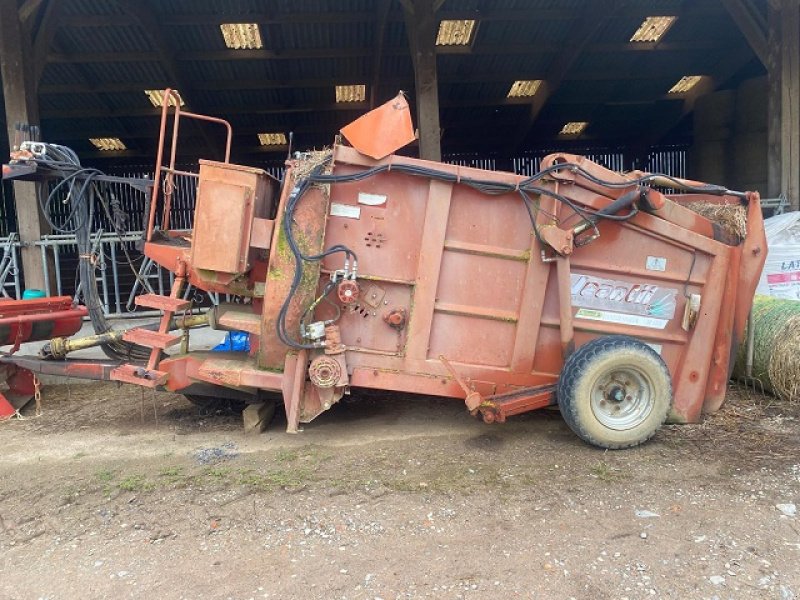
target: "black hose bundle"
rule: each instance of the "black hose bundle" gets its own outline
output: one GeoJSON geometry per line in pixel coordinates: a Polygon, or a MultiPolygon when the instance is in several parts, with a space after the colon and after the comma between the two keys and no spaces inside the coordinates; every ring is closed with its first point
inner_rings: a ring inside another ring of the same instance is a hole
{"type": "MultiPolygon", "coordinates": [[[[97,205],[101,208],[116,234],[122,237],[126,232],[127,217],[115,196],[108,199],[96,179],[104,174],[97,169],[82,167],[76,154],[69,148],[54,144],[41,144],[45,150],[36,154],[33,160],[38,170],[50,178],[55,177],[61,180],[46,195],[40,191],[39,202],[42,213],[53,230],[62,233],[75,235],[78,252],[78,272],[79,288],[95,332],[101,334],[113,330],[105,317],[97,286],[96,270],[97,260],[91,238],[91,232],[97,205]],[[70,209],[62,225],[55,223],[51,217],[51,207],[54,201],[60,201],[60,193],[65,187],[70,209]]],[[[149,357],[150,349],[123,341],[113,341],[102,345],[103,352],[111,358],[122,360],[145,360],[149,357]]],[[[137,273],[127,248],[123,243],[122,248],[128,263],[137,277],[137,273]]]]}

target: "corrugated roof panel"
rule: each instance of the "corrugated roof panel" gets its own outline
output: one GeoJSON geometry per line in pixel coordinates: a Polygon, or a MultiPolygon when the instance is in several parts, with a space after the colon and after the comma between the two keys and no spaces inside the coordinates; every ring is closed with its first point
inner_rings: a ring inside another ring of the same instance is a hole
{"type": "Polygon", "coordinates": [[[508,89],[510,84],[491,82],[465,82],[461,83],[456,83],[440,85],[440,100],[444,101],[448,100],[458,104],[469,104],[473,102],[489,102],[493,104],[502,104],[505,100],[508,89]]]}
{"type": "Polygon", "coordinates": [[[162,0],[157,3],[159,12],[163,14],[186,14],[190,13],[232,15],[275,13],[312,13],[366,11],[375,10],[372,0],[270,0],[267,6],[263,0],[162,0]]]}
{"type": "Polygon", "coordinates": [[[70,93],[68,94],[40,94],[39,103],[39,107],[42,111],[82,109],[83,110],[96,110],[101,113],[106,112],[106,107],[98,94],[82,93],[70,93]]]}
{"type": "Polygon", "coordinates": [[[523,21],[489,21],[481,24],[478,30],[475,43],[475,48],[485,45],[493,46],[500,45],[529,44],[552,44],[560,42],[567,38],[574,29],[574,24],[569,20],[548,20],[544,21],[527,20],[523,21]]]}
{"type": "Polygon", "coordinates": [[[641,58],[643,58],[644,52],[598,53],[585,52],[575,62],[570,69],[570,73],[581,73],[590,75],[598,73],[619,73],[621,78],[634,75],[641,58]]]}
{"type": "Polygon", "coordinates": [[[217,90],[213,91],[200,89],[195,89],[190,97],[185,98],[188,104],[201,106],[204,110],[221,109],[233,107],[238,108],[250,106],[263,108],[273,106],[288,105],[287,97],[283,94],[284,90],[217,90]]]}
{"type": "Polygon", "coordinates": [[[519,78],[542,78],[555,57],[555,52],[522,54],[496,55],[483,54],[479,55],[440,55],[438,59],[440,77],[450,80],[455,78],[469,80],[471,76],[482,75],[500,76],[505,74],[512,81],[519,78]]]}
{"type": "Polygon", "coordinates": [[[111,27],[99,26],[97,27],[73,27],[59,29],[54,46],[62,48],[67,52],[96,53],[151,51],[151,47],[141,28],[137,26],[119,26],[111,27]]]}
{"type": "Polygon", "coordinates": [[[372,78],[373,57],[362,57],[332,58],[292,61],[288,69],[292,79],[301,79],[320,78],[324,79],[341,78],[343,83],[347,83],[346,79],[362,80],[366,81],[353,81],[349,83],[366,83],[372,78]]]}
{"type": "Polygon", "coordinates": [[[384,33],[384,47],[390,48],[395,47],[408,47],[408,40],[407,33],[404,21],[400,20],[395,21],[388,21],[385,26],[384,33]]]}
{"type": "Polygon", "coordinates": [[[308,48],[329,48],[333,49],[346,48],[374,48],[374,28],[371,23],[360,21],[351,23],[290,23],[280,26],[281,48],[300,50],[308,48]]]}
{"type": "Polygon", "coordinates": [[[123,14],[122,10],[116,2],[110,2],[107,0],[72,0],[68,2],[63,2],[63,8],[64,14],[71,15],[115,15],[123,14]]]}
{"type": "Polygon", "coordinates": [[[50,63],[45,66],[40,84],[47,85],[72,84],[81,79],[81,73],[77,65],[65,63],[50,63]]]}
{"type": "Polygon", "coordinates": [[[413,83],[414,77],[414,73],[412,61],[410,55],[391,55],[382,57],[380,73],[382,77],[400,77],[409,78],[413,83]]]}
{"type": "Polygon", "coordinates": [[[132,82],[143,82],[162,83],[169,80],[168,74],[160,63],[149,61],[128,61],[126,62],[108,62],[88,63],[82,66],[81,70],[94,81],[101,81],[113,83],[132,82]]]}
{"type": "MultiPolygon", "coordinates": [[[[43,128],[48,139],[62,139],[61,136],[74,136],[79,135],[88,137],[89,134],[102,134],[110,132],[119,132],[120,129],[119,120],[108,117],[94,117],[90,119],[71,119],[68,121],[47,119],[43,120],[43,128]]],[[[153,129],[154,135],[156,134],[156,129],[153,129]]],[[[59,103],[58,107],[63,106],[59,103]]]]}
{"type": "MultiPolygon", "coordinates": [[[[214,24],[189,24],[172,27],[169,34],[171,47],[175,49],[180,49],[181,52],[204,51],[222,50],[229,51],[232,55],[237,51],[227,49],[219,26],[214,24]]],[[[267,48],[271,47],[268,40],[264,40],[267,48]]]]}
{"type": "Polygon", "coordinates": [[[229,80],[233,82],[240,80],[278,80],[282,77],[280,61],[262,60],[232,60],[230,61],[181,61],[181,68],[187,79],[191,81],[222,81],[229,80]]]}

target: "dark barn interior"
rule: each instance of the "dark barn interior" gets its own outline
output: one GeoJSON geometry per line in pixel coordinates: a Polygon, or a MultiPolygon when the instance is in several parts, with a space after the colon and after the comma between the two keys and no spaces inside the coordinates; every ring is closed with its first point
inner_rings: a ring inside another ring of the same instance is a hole
{"type": "MultiPolygon", "coordinates": [[[[798,183],[798,92],[798,4],[796,0],[361,0],[159,0],[0,0],[0,44],[7,137],[0,142],[0,154],[7,156],[17,122],[41,123],[42,139],[75,148],[83,163],[120,175],[152,171],[158,136],[159,94],[168,87],[178,90],[187,110],[222,117],[234,125],[232,161],[279,171],[289,150],[329,146],[341,127],[404,89],[410,100],[420,142],[403,151],[429,158],[499,170],[532,172],[541,156],[555,149],[585,154],[615,170],[650,169],[759,191],[766,199],[783,194],[796,207],[798,183]]],[[[224,136],[218,127],[191,123],[182,130],[179,161],[190,169],[199,157],[220,158],[224,136]]],[[[43,232],[32,210],[15,211],[11,185],[4,185],[3,234],[19,230],[22,239],[36,239],[43,232]]],[[[19,187],[15,206],[34,206],[35,198],[19,187]]]]}

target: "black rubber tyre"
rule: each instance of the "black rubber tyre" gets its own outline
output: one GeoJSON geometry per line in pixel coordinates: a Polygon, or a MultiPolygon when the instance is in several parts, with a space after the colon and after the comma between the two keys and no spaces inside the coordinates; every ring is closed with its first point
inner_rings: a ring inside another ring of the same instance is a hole
{"type": "Polygon", "coordinates": [[[665,421],[672,404],[671,376],[663,360],[651,347],[636,339],[621,335],[597,338],[578,348],[565,362],[557,386],[556,395],[563,418],[571,429],[582,439],[590,444],[607,449],[618,449],[636,446],[651,438],[665,421]]]}

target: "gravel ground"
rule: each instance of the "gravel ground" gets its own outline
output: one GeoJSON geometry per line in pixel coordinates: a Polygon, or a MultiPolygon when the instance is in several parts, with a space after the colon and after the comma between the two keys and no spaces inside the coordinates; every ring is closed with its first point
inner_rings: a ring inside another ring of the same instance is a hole
{"type": "Polygon", "coordinates": [[[701,425],[667,427],[642,448],[607,453],[584,445],[566,428],[557,412],[546,411],[517,417],[504,425],[486,425],[470,418],[458,402],[400,396],[370,396],[342,402],[297,436],[284,435],[280,414],[268,433],[244,437],[236,414],[204,414],[181,397],[110,385],[60,386],[45,389],[42,416],[0,423],[0,598],[301,598],[305,599],[484,598],[628,599],[649,598],[763,598],[787,600],[800,596],[800,522],[791,509],[800,502],[800,408],[734,388],[724,409],[701,425]]]}

